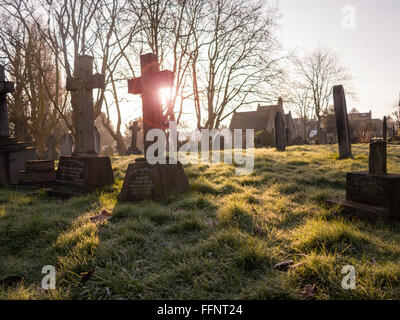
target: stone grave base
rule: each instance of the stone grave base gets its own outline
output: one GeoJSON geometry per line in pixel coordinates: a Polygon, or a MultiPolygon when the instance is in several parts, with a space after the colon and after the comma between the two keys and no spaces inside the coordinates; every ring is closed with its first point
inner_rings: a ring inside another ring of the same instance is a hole
{"type": "Polygon", "coordinates": [[[345,213],[353,213],[356,215],[374,219],[383,217],[381,218],[400,219],[400,175],[388,174],[371,174],[367,172],[349,172],[346,176],[346,199],[337,199],[326,201],[330,204],[338,205],[339,204],[345,208],[345,213]]]}
{"type": "Polygon", "coordinates": [[[159,164],[151,165],[143,158],[135,160],[137,162],[129,164],[119,198],[120,201],[139,201],[145,199],[149,199],[159,201],[168,198],[169,195],[176,194],[181,194],[190,190],[190,186],[182,165],[179,161],[177,164],[159,164]]]}
{"type": "Polygon", "coordinates": [[[349,216],[353,216],[373,221],[384,219],[395,219],[389,210],[379,207],[370,206],[350,201],[343,199],[333,199],[325,201],[330,205],[334,206],[339,205],[343,208],[343,213],[349,216]]]}
{"type": "Polygon", "coordinates": [[[64,156],[60,158],[53,188],[49,190],[49,194],[63,197],[76,196],[109,186],[115,183],[110,158],[108,157],[68,157],[64,156]]]}
{"type": "Polygon", "coordinates": [[[29,161],[26,161],[25,170],[18,173],[18,177],[19,183],[15,187],[19,189],[29,189],[44,188],[48,188],[52,186],[56,176],[56,172],[54,169],[54,160],[33,160],[29,161]]]}
{"type": "Polygon", "coordinates": [[[28,160],[37,160],[36,148],[27,148],[25,143],[19,142],[14,138],[2,138],[0,141],[0,186],[10,184],[18,184],[18,172],[25,169],[25,162],[28,160]]]}

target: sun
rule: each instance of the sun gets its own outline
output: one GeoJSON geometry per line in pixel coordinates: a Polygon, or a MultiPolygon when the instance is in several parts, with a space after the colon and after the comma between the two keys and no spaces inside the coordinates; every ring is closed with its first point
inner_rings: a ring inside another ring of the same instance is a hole
{"type": "Polygon", "coordinates": [[[162,88],[161,90],[160,88],[160,93],[162,105],[164,105],[164,106],[170,101],[172,97],[172,93],[174,88],[162,88]]]}

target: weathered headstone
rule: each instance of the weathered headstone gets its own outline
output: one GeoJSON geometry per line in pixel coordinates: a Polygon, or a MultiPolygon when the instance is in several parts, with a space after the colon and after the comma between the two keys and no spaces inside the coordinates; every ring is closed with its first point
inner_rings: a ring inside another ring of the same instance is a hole
{"type": "Polygon", "coordinates": [[[386,174],[387,172],[387,145],[386,141],[375,141],[370,143],[369,160],[369,173],[372,174],[386,174]]]}
{"type": "MultiPolygon", "coordinates": [[[[149,164],[146,159],[141,158],[134,163],[129,164],[120,195],[118,200],[127,201],[138,201],[146,198],[156,200],[161,200],[166,198],[171,194],[180,194],[188,191],[190,187],[182,165],[179,161],[177,164],[170,163],[167,158],[167,164],[149,164]]],[[[163,121],[161,103],[159,92],[160,88],[173,86],[174,80],[174,74],[170,71],[159,71],[158,57],[152,53],[140,56],[142,77],[128,80],[129,93],[137,94],[141,94],[142,98],[143,117],[144,155],[151,144],[145,138],[150,129],[163,129],[167,127],[163,121]]]]}
{"type": "Polygon", "coordinates": [[[385,116],[383,120],[383,124],[382,137],[383,141],[387,141],[387,117],[385,116]]]}
{"type": "Polygon", "coordinates": [[[25,169],[25,161],[37,159],[36,148],[27,148],[25,143],[21,142],[18,142],[16,138],[10,136],[7,105],[7,94],[14,92],[14,82],[6,81],[5,76],[5,70],[4,66],[0,66],[0,185],[13,184],[18,184],[18,172],[25,169]]]}
{"type": "Polygon", "coordinates": [[[95,152],[96,154],[100,154],[101,144],[101,139],[100,134],[96,126],[94,128],[94,140],[95,152]]]}
{"type": "Polygon", "coordinates": [[[328,203],[337,205],[338,204],[344,207],[344,212],[359,216],[363,218],[371,219],[375,220],[381,218],[400,219],[400,186],[400,175],[391,174],[387,174],[386,163],[386,141],[375,141],[370,144],[369,167],[369,172],[348,172],[346,175],[346,199],[339,199],[329,200],[328,203]]]}
{"type": "Polygon", "coordinates": [[[132,132],[131,145],[132,148],[136,148],[137,140],[137,133],[139,129],[139,126],[138,121],[134,121],[131,127],[130,128],[132,132]]]}
{"type": "Polygon", "coordinates": [[[285,137],[285,125],[282,113],[283,112],[279,111],[276,113],[275,120],[275,136],[276,150],[279,151],[284,151],[286,150],[285,137]]]}
{"type": "Polygon", "coordinates": [[[73,144],[74,144],[72,135],[69,133],[65,133],[61,138],[61,156],[71,156],[73,151],[73,144]]]}
{"type": "Polygon", "coordinates": [[[85,55],[80,55],[77,59],[75,66],[74,77],[67,77],[67,90],[71,91],[71,100],[73,111],[73,123],[75,135],[75,150],[71,157],[62,156],[59,163],[54,186],[51,192],[52,194],[69,196],[70,195],[79,195],[86,192],[90,192],[115,183],[110,158],[108,157],[99,157],[96,152],[95,143],[95,136],[93,108],[93,89],[105,87],[104,75],[96,74],[92,75],[93,63],[93,57],[85,55]]]}
{"type": "Polygon", "coordinates": [[[55,136],[54,135],[50,135],[46,140],[45,142],[46,146],[46,151],[44,156],[46,160],[57,160],[59,159],[59,155],[56,149],[57,144],[57,140],[55,136]]]}
{"type": "Polygon", "coordinates": [[[354,158],[353,157],[351,150],[350,136],[349,129],[347,109],[345,94],[342,84],[338,86],[334,86],[333,90],[334,106],[336,119],[337,133],[338,137],[339,153],[340,159],[354,158]]]}

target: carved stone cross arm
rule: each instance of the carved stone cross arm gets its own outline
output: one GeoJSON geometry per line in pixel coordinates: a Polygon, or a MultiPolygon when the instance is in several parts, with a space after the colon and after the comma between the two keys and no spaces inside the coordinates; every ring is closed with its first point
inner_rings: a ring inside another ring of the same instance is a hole
{"type": "Polygon", "coordinates": [[[164,70],[155,73],[140,77],[131,79],[128,80],[128,92],[132,94],[141,94],[145,92],[143,91],[151,92],[159,89],[168,87],[172,87],[174,83],[174,73],[168,70],[164,70]]]}
{"type": "Polygon", "coordinates": [[[95,74],[85,78],[81,78],[67,77],[67,79],[66,86],[68,91],[75,91],[81,89],[94,89],[98,88],[101,89],[105,89],[105,76],[101,74],[95,74]]]}

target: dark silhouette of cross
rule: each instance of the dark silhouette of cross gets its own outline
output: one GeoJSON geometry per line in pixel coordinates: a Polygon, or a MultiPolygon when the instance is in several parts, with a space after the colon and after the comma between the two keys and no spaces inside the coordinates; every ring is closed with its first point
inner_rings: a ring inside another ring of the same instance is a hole
{"type": "Polygon", "coordinates": [[[159,89],[167,87],[172,87],[174,83],[174,73],[167,70],[159,71],[158,57],[154,54],[151,53],[140,56],[141,72],[141,77],[135,78],[128,80],[128,92],[132,94],[141,94],[142,99],[143,121],[144,155],[152,141],[146,141],[146,137],[149,130],[157,128],[163,130],[167,128],[163,120],[161,98],[159,94],[159,89]]]}
{"type": "Polygon", "coordinates": [[[14,91],[14,82],[6,81],[5,76],[5,68],[4,66],[0,66],[0,138],[8,138],[9,136],[9,128],[7,108],[7,102],[6,97],[7,93],[15,92],[14,91]]]}

